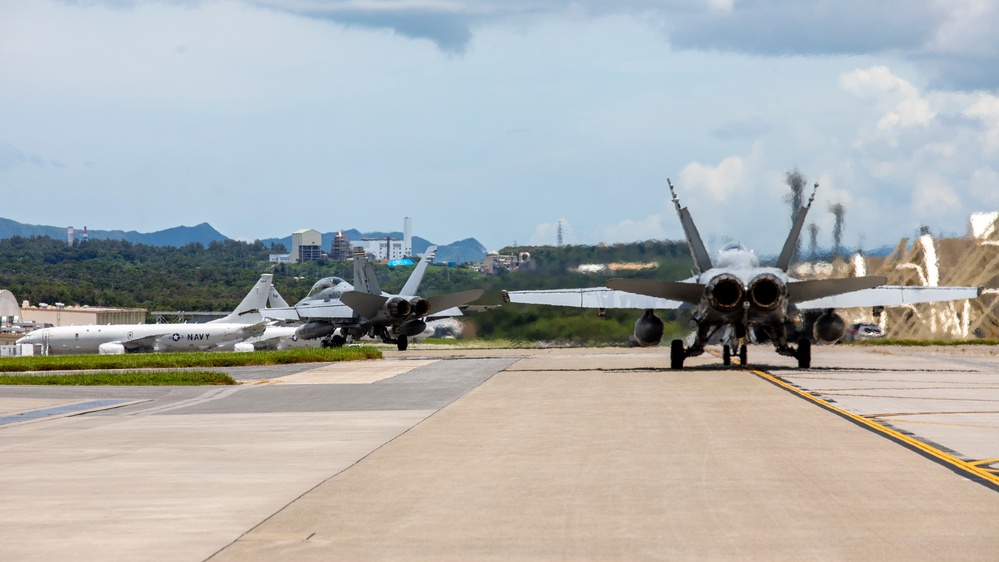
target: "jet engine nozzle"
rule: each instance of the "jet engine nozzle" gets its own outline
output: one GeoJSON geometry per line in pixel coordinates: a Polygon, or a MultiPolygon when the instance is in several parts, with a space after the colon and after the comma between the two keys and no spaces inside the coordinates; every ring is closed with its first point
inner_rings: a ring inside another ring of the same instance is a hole
{"type": "Polygon", "coordinates": [[[846,333],[846,325],[844,319],[833,310],[829,309],[822,313],[815,321],[813,327],[813,335],[816,341],[823,343],[834,343],[842,339],[846,333]]]}
{"type": "Polygon", "coordinates": [[[786,300],[787,292],[786,284],[776,275],[769,273],[763,273],[755,278],[749,285],[749,296],[752,303],[756,308],[769,311],[777,308],[780,304],[786,300]]]}
{"type": "Polygon", "coordinates": [[[416,296],[409,299],[408,303],[410,304],[412,315],[419,318],[426,316],[430,310],[430,304],[426,299],[416,296]]]}
{"type": "Polygon", "coordinates": [[[745,291],[742,281],[734,275],[725,273],[714,277],[708,284],[705,291],[706,295],[711,306],[716,309],[723,310],[730,310],[739,306],[743,299],[745,291]]]}
{"type": "Polygon", "coordinates": [[[389,299],[385,302],[384,309],[389,316],[394,319],[404,318],[411,313],[411,306],[409,301],[399,297],[394,297],[389,299]]]}
{"type": "Polygon", "coordinates": [[[633,335],[628,338],[632,345],[644,347],[657,345],[661,342],[664,331],[664,325],[661,319],[655,315],[653,310],[646,310],[643,316],[637,319],[636,321],[633,335]]]}

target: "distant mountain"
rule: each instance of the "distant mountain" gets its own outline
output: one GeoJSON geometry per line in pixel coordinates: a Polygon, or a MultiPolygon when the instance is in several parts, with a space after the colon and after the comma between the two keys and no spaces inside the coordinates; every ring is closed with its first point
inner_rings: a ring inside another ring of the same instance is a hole
{"type": "MultiPolygon", "coordinates": [[[[480,261],[487,255],[487,249],[473,237],[463,240],[444,245],[438,244],[438,250],[435,258],[435,262],[449,262],[462,263],[480,261]]],[[[358,241],[365,239],[383,238],[390,237],[399,241],[403,238],[403,232],[372,232],[362,233],[354,228],[342,231],[349,240],[358,241]]],[[[413,236],[413,253],[418,254],[424,253],[433,243],[419,236],[413,236]]],[[[285,248],[290,250],[292,243],[292,236],[281,238],[273,238],[260,240],[266,246],[273,244],[283,244],[285,248]]],[[[322,250],[329,253],[336,232],[322,233],[322,250]]]]}
{"type": "MultiPolygon", "coordinates": [[[[138,243],[154,246],[175,246],[180,247],[192,242],[197,242],[207,246],[214,241],[223,241],[228,239],[206,222],[192,227],[182,226],[150,233],[141,233],[136,231],[106,230],[88,230],[89,239],[98,239],[126,240],[133,243],[138,243]]],[[[45,236],[59,240],[67,240],[67,229],[63,227],[32,225],[24,224],[8,219],[0,218],[0,239],[10,238],[14,236],[30,237],[35,236],[45,236]]],[[[75,229],[75,239],[80,240],[83,235],[83,227],[75,229]]]]}

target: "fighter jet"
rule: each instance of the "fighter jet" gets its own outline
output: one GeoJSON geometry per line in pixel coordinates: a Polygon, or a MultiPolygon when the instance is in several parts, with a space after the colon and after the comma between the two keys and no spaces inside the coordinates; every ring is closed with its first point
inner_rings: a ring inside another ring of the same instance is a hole
{"type": "Polygon", "coordinates": [[[426,320],[440,317],[461,315],[459,307],[477,299],[483,294],[483,290],[473,290],[425,298],[415,295],[425,272],[436,251],[437,246],[430,246],[398,295],[382,292],[372,265],[363,252],[354,254],[354,285],[338,277],[327,277],[317,282],[305,298],[292,307],[269,308],[262,311],[264,317],[290,322],[303,322],[294,332],[298,338],[308,340],[322,338],[324,346],[340,347],[349,340],[368,336],[381,339],[384,343],[394,343],[400,351],[407,349],[409,338],[420,334],[426,329],[426,320]]]}
{"type": "Polygon", "coordinates": [[[149,324],[66,326],[38,329],[17,340],[18,344],[40,344],[42,354],[120,354],[137,352],[204,351],[222,348],[265,333],[266,323],[259,314],[259,310],[266,304],[272,281],[272,274],[263,274],[255,285],[233,312],[223,318],[206,323],[176,324],[149,324]]]}
{"type": "Polygon", "coordinates": [[[872,276],[841,279],[801,280],[790,277],[788,272],[805,217],[815,197],[814,189],[806,204],[796,210],[790,232],[774,267],[762,267],[756,254],[736,242],[722,247],[714,261],[710,258],[687,208],[681,206],[672,182],[667,182],[698,273],[692,278],[676,282],[629,279],[611,279],[604,288],[503,292],[507,302],[598,308],[645,308],[645,312],[636,322],[631,342],[643,346],[659,345],[664,333],[663,321],[654,314],[655,309],[689,309],[696,329],[687,340],[671,340],[670,363],[672,369],[681,369],[686,358],[702,354],[709,343],[722,343],[723,364],[728,365],[736,352],[742,365],[747,365],[747,342],[772,342],[779,354],[796,358],[799,368],[811,367],[811,342],[830,343],[843,339],[846,324],[833,307],[884,306],[976,298],[981,292],[981,287],[919,287],[885,286],[886,277],[872,276]],[[812,334],[800,334],[794,328],[793,319],[804,309],[825,310],[815,321],[812,334]]]}

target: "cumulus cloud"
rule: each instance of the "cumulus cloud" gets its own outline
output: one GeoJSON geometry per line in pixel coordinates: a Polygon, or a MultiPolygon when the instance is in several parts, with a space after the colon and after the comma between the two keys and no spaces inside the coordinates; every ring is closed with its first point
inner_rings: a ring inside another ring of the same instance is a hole
{"type": "Polygon", "coordinates": [[[725,159],[716,166],[705,165],[698,162],[693,162],[684,167],[680,174],[681,180],[687,189],[707,192],[714,201],[723,201],[736,191],[744,181],[744,160],[736,155],[725,159]]]}
{"type": "Polygon", "coordinates": [[[663,215],[656,214],[642,219],[625,219],[614,225],[601,228],[598,234],[599,241],[610,243],[668,239],[677,235],[667,232],[663,215]]]}
{"type": "Polygon", "coordinates": [[[35,154],[25,152],[7,143],[0,142],[0,171],[4,171],[21,166],[50,167],[61,168],[66,167],[62,163],[54,160],[48,161],[35,154]]]}

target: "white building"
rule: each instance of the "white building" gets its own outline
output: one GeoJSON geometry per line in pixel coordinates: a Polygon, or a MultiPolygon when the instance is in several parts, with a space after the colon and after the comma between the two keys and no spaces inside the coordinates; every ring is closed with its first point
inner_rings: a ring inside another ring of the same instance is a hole
{"type": "Polygon", "coordinates": [[[291,260],[297,263],[306,261],[319,260],[322,256],[322,237],[321,233],[313,229],[304,229],[293,232],[292,237],[291,260]]]}

